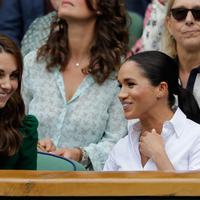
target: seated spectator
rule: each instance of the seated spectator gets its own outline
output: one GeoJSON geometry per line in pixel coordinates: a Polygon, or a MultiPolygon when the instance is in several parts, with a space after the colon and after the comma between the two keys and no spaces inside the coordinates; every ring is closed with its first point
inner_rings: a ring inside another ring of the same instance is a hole
{"type": "Polygon", "coordinates": [[[125,3],[126,7],[129,11],[136,12],[138,14],[143,18],[147,7],[151,0],[125,0],[125,3]]]}
{"type": "Polygon", "coordinates": [[[35,18],[41,16],[45,14],[45,10],[44,1],[40,0],[3,0],[0,9],[0,33],[2,33],[10,37],[17,42],[18,46],[19,45],[24,34],[28,28],[29,26],[35,18]]]}
{"type": "MultiPolygon", "coordinates": [[[[58,5],[60,0],[51,0],[52,7],[56,10],[44,16],[36,18],[27,31],[24,36],[21,43],[21,49],[23,56],[27,55],[29,52],[39,48],[46,43],[47,40],[50,33],[50,30],[51,24],[55,18],[57,13],[56,13],[58,5]]],[[[129,30],[129,46],[130,50],[133,45],[134,45],[136,41],[142,34],[143,27],[142,20],[141,16],[134,12],[130,11],[129,10],[128,15],[130,17],[129,30]]]]}
{"type": "Polygon", "coordinates": [[[99,0],[95,1],[86,0],[82,1],[60,1],[58,9],[58,15],[53,22],[51,27],[50,34],[46,42],[39,50],[33,51],[25,56],[25,65],[23,77],[23,87],[22,91],[25,102],[27,113],[35,115],[39,121],[39,143],[46,151],[81,162],[87,169],[102,170],[106,159],[112,147],[119,139],[127,134],[127,122],[123,116],[122,107],[117,96],[119,90],[115,79],[116,71],[121,63],[121,58],[126,56],[128,47],[128,32],[125,5],[123,0],[99,0]]]}
{"type": "Polygon", "coordinates": [[[178,170],[200,170],[200,124],[200,110],[197,103],[192,94],[180,86],[178,80],[179,71],[177,63],[170,57],[163,53],[156,51],[146,51],[131,57],[123,64],[118,73],[118,79],[121,90],[119,94],[119,98],[123,106],[125,117],[128,119],[139,119],[130,126],[128,135],[117,143],[111,152],[107,161],[104,167],[104,171],[131,170],[137,171],[150,170],[176,171],[178,170]],[[175,101],[177,98],[179,107],[176,106],[175,101]]]}
{"type": "Polygon", "coordinates": [[[164,42],[164,47],[163,51],[169,55],[177,60],[179,67],[179,71],[180,83],[183,87],[188,89],[195,97],[200,107],[200,104],[200,53],[200,1],[193,0],[187,1],[189,0],[168,0],[167,12],[166,21],[166,27],[167,27],[163,36],[164,42]]]}
{"type": "Polygon", "coordinates": [[[148,7],[145,14],[144,24],[143,33],[141,37],[132,48],[132,51],[134,54],[138,52],[150,50],[161,50],[161,40],[164,28],[165,22],[166,10],[166,6],[167,0],[152,0],[152,2],[148,7]]]}
{"type": "Polygon", "coordinates": [[[25,116],[25,112],[24,103],[21,96],[20,90],[21,86],[22,70],[22,59],[20,51],[14,42],[6,36],[0,34],[0,128],[1,132],[0,137],[0,169],[29,169],[31,170],[36,169],[37,149],[37,129],[38,123],[35,117],[29,115],[25,116]]]}

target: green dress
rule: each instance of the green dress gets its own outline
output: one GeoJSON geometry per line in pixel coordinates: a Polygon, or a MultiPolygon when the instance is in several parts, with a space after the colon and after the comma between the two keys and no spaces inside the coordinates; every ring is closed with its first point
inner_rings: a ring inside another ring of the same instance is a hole
{"type": "Polygon", "coordinates": [[[37,131],[38,123],[37,119],[33,116],[31,115],[27,115],[23,121],[23,127],[20,128],[20,132],[23,136],[23,141],[21,146],[18,152],[14,155],[5,159],[0,159],[0,169],[14,169],[35,170],[37,166],[37,147],[38,135],[37,131]]]}

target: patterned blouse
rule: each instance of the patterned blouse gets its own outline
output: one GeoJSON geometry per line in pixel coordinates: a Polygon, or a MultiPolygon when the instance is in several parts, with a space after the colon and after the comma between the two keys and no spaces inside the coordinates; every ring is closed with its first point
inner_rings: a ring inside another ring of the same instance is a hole
{"type": "Polygon", "coordinates": [[[166,14],[166,4],[167,0],[153,0],[152,3],[150,3],[147,9],[145,14],[144,25],[143,33],[141,37],[132,48],[133,53],[137,53],[142,51],[153,50],[161,50],[161,38],[163,33],[165,20],[166,14]]]}
{"type": "Polygon", "coordinates": [[[40,139],[48,137],[52,139],[55,144],[58,148],[71,147],[79,146],[84,148],[88,154],[94,170],[102,170],[105,161],[114,144],[121,138],[127,134],[127,122],[124,117],[121,105],[117,97],[119,90],[114,75],[110,76],[102,85],[97,84],[90,75],[85,78],[70,101],[66,101],[65,95],[64,84],[62,75],[59,71],[59,67],[54,69],[52,72],[48,72],[45,67],[45,62],[36,62],[36,51],[32,51],[25,57],[22,90],[27,112],[36,116],[39,122],[38,134],[40,139]]]}
{"type": "Polygon", "coordinates": [[[30,26],[24,36],[21,43],[21,51],[23,55],[23,56],[27,55],[29,52],[39,48],[40,47],[45,44],[50,32],[50,29],[51,23],[53,19],[56,15],[56,12],[54,11],[46,15],[36,18],[30,26]]]}

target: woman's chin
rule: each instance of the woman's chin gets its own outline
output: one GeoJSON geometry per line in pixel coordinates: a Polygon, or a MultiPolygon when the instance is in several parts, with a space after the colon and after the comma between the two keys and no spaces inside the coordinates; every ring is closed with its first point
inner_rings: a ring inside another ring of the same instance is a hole
{"type": "Polygon", "coordinates": [[[134,113],[126,112],[125,111],[124,115],[127,120],[137,119],[138,118],[134,113]]]}

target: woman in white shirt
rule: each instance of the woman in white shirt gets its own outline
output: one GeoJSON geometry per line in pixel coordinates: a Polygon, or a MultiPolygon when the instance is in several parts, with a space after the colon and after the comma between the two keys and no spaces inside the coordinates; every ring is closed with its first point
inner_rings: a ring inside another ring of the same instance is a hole
{"type": "Polygon", "coordinates": [[[129,126],[129,134],[115,145],[106,162],[104,168],[105,171],[121,170],[165,170],[200,170],[200,124],[200,111],[197,103],[191,93],[184,89],[179,84],[178,76],[179,74],[178,67],[175,61],[165,54],[157,51],[147,51],[135,55],[127,59],[120,69],[118,75],[118,79],[121,90],[119,94],[119,98],[123,106],[125,117],[128,119],[139,119],[129,126]],[[177,98],[179,107],[175,106],[177,98]]]}

